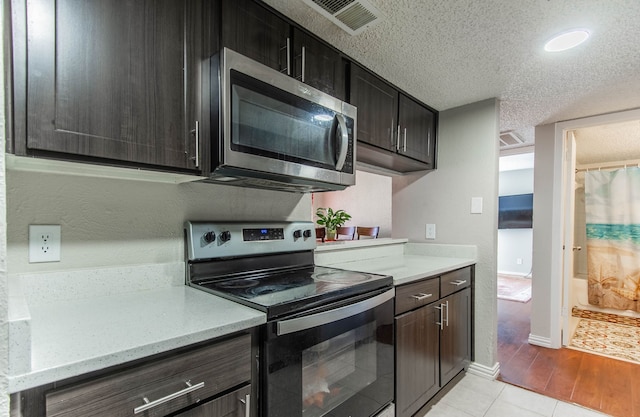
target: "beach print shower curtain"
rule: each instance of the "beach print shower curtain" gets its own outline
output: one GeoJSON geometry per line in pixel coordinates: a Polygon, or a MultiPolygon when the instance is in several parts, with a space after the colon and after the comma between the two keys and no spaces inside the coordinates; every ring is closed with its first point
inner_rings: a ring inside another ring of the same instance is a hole
{"type": "Polygon", "coordinates": [[[639,311],[640,284],[640,168],[634,167],[608,171],[588,171],[585,175],[585,195],[588,272],[588,295],[589,303],[600,307],[639,311]]]}

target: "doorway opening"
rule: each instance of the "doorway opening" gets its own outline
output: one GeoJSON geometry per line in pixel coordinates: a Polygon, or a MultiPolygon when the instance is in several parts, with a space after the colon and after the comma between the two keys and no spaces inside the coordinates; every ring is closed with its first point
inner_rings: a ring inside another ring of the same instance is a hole
{"type": "MultiPolygon", "coordinates": [[[[567,156],[564,163],[564,207],[563,312],[564,319],[562,337],[562,344],[567,347],[638,363],[640,356],[635,354],[640,338],[640,287],[634,282],[625,257],[637,253],[640,259],[640,238],[635,242],[633,236],[595,236],[595,228],[619,228],[618,220],[599,221],[594,197],[600,187],[612,187],[606,183],[596,184],[595,179],[627,175],[626,167],[640,169],[640,119],[634,118],[626,119],[618,117],[594,125],[576,126],[563,130],[564,150],[567,156]]],[[[631,212],[639,212],[634,217],[640,220],[640,201],[637,208],[630,207],[631,212]]]]}

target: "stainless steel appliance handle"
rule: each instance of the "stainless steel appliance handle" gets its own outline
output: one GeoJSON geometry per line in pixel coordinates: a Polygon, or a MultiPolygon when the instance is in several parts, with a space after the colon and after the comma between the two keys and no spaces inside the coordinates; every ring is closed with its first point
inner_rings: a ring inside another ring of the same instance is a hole
{"type": "MultiPolygon", "coordinates": [[[[342,169],[346,160],[349,139],[347,129],[346,121],[343,115],[339,114],[336,114],[336,118],[341,132],[340,137],[340,149],[337,160],[336,166],[336,170],[339,171],[342,169]]],[[[338,141],[338,136],[336,133],[336,141],[338,141]]]]}
{"type": "Polygon", "coordinates": [[[304,46],[302,46],[302,60],[301,77],[301,81],[304,82],[305,82],[305,78],[306,60],[306,47],[304,46]]]}
{"type": "Polygon", "coordinates": [[[435,323],[440,326],[440,330],[442,331],[444,326],[443,313],[443,304],[440,304],[440,306],[437,306],[433,308],[440,310],[440,321],[435,323]]]}
{"type": "Polygon", "coordinates": [[[134,414],[138,414],[179,397],[187,394],[202,388],[206,385],[204,382],[197,383],[199,384],[192,385],[190,381],[186,381],[187,388],[181,390],[173,393],[166,396],[153,401],[149,401],[146,397],[142,398],[145,404],[133,409],[134,414]]]}
{"type": "Polygon", "coordinates": [[[277,322],[277,329],[276,331],[278,336],[292,333],[312,328],[337,321],[346,318],[351,317],[376,307],[394,298],[395,294],[395,290],[393,288],[383,293],[362,301],[349,305],[311,315],[277,322]]]}
{"type": "Polygon", "coordinates": [[[245,407],[245,417],[250,417],[250,394],[246,394],[245,397],[245,399],[241,399],[239,400],[245,407]]]}

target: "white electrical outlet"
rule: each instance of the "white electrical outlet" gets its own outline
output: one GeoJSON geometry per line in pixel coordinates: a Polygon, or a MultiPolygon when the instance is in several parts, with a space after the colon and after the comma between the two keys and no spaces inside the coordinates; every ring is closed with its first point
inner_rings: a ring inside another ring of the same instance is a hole
{"type": "Polygon", "coordinates": [[[436,225],[434,224],[426,224],[426,239],[436,239],[436,225]]]}
{"type": "Polygon", "coordinates": [[[61,258],[60,242],[61,242],[61,225],[29,225],[29,263],[52,262],[59,262],[61,258]]]}

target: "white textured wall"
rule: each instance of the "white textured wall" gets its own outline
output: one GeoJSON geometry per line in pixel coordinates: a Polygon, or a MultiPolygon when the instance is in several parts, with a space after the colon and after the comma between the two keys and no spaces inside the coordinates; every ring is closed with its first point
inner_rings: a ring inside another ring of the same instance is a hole
{"type": "Polygon", "coordinates": [[[33,172],[9,171],[7,175],[8,245],[8,265],[10,273],[34,272],[142,264],[179,262],[184,260],[183,226],[184,220],[310,220],[310,195],[252,189],[202,183],[170,184],[117,179],[48,174],[33,172]],[[28,224],[61,224],[61,262],[28,264],[28,224]]]}
{"type": "Polygon", "coordinates": [[[552,283],[552,277],[556,276],[556,265],[559,254],[555,253],[554,238],[554,204],[555,160],[556,146],[554,137],[555,133],[555,125],[536,126],[534,188],[534,205],[535,221],[533,233],[533,271],[532,292],[531,327],[530,340],[537,341],[537,344],[551,346],[552,334],[552,325],[558,326],[561,318],[552,311],[552,300],[560,288],[560,283],[552,283]]]}
{"type": "Polygon", "coordinates": [[[345,226],[381,226],[379,237],[391,237],[392,199],[392,182],[391,177],[361,171],[357,171],[356,180],[356,185],[342,191],[313,194],[313,220],[316,221],[315,212],[318,207],[330,207],[334,209],[343,209],[353,217],[345,226]]]}
{"type": "MultiPolygon", "coordinates": [[[[532,269],[532,237],[533,233],[532,229],[499,229],[497,237],[498,241],[497,262],[498,272],[502,273],[520,275],[529,275],[532,269]],[[516,263],[518,259],[522,260],[521,264],[516,263]]],[[[499,196],[508,195],[524,194],[533,192],[533,169],[521,169],[517,170],[503,171],[499,173],[499,196]]]]}
{"type": "Polygon", "coordinates": [[[475,362],[488,367],[494,367],[497,362],[497,271],[496,262],[497,242],[498,150],[498,105],[496,100],[488,100],[445,111],[440,113],[438,144],[438,170],[425,175],[411,175],[393,178],[393,237],[408,237],[413,242],[425,242],[425,223],[436,223],[437,239],[433,243],[470,244],[478,246],[478,262],[476,266],[475,309],[475,362]],[[470,214],[470,202],[472,197],[483,197],[483,214],[470,214]]]}

